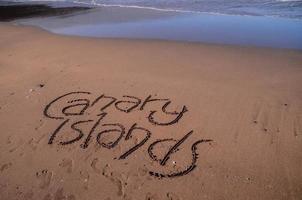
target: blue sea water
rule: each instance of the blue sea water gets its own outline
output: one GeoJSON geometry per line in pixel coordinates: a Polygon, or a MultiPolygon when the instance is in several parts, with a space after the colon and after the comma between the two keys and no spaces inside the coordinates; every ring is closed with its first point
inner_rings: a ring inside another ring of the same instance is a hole
{"type": "MultiPolygon", "coordinates": [[[[241,15],[264,16],[270,16],[288,18],[302,19],[302,0],[53,0],[53,2],[73,2],[82,3],[95,6],[114,5],[136,7],[145,7],[157,9],[168,10],[176,10],[181,12],[186,11],[213,13],[235,15],[241,15]]],[[[11,1],[19,1],[23,2],[30,1],[36,1],[34,0],[8,0],[11,1]]]]}
{"type": "MultiPolygon", "coordinates": [[[[157,39],[179,41],[202,42],[208,43],[253,46],[296,49],[302,50],[302,0],[91,0],[54,0],[52,1],[42,1],[54,6],[75,5],[88,5],[97,8],[90,11],[72,15],[53,17],[47,17],[17,20],[16,23],[37,26],[49,31],[59,34],[106,38],[157,39]]],[[[33,0],[19,0],[22,2],[33,2],[33,0]]]]}

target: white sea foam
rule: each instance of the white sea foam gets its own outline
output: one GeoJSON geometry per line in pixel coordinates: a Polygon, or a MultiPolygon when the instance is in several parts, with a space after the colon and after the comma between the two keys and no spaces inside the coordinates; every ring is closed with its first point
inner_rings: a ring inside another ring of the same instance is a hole
{"type": "Polygon", "coordinates": [[[134,8],[145,9],[161,11],[173,12],[177,12],[192,13],[199,13],[199,11],[182,10],[177,9],[161,8],[152,7],[146,6],[127,5],[115,4],[110,4],[94,3],[83,2],[77,1],[73,1],[73,3],[76,3],[88,5],[92,5],[106,7],[112,7],[129,8],[134,8]]]}

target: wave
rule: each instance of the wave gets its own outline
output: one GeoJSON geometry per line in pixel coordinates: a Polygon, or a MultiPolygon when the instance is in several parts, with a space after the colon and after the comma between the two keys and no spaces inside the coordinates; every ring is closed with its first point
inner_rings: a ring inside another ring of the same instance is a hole
{"type": "MultiPolygon", "coordinates": [[[[92,5],[98,7],[111,7],[126,8],[130,8],[143,9],[159,11],[166,12],[174,12],[185,13],[208,14],[215,15],[236,16],[258,16],[260,15],[242,14],[232,14],[220,12],[201,11],[185,10],[176,9],[164,8],[159,8],[147,6],[126,5],[118,4],[112,4],[90,3],[75,1],[71,2],[74,3],[75,3],[87,5],[92,5]]],[[[271,16],[269,17],[273,17],[275,16],[271,16]]],[[[32,0],[34,1],[36,0],[32,0]]]]}
{"type": "Polygon", "coordinates": [[[192,13],[200,13],[200,11],[183,10],[177,9],[161,8],[152,7],[146,6],[127,5],[117,4],[110,4],[94,3],[89,3],[83,2],[73,1],[73,3],[84,4],[88,5],[92,5],[106,7],[112,7],[129,8],[136,8],[145,9],[161,11],[173,12],[177,12],[192,13]]]}
{"type": "Polygon", "coordinates": [[[297,19],[302,20],[302,0],[266,0],[261,3],[260,4],[258,0],[252,1],[233,0],[228,3],[228,5],[218,3],[223,0],[212,1],[208,0],[202,1],[204,3],[197,3],[197,5],[195,0],[193,5],[189,3],[192,1],[186,1],[186,3],[180,5],[176,3],[180,0],[169,1],[169,4],[162,5],[160,4],[161,0],[155,1],[151,4],[150,1],[145,0],[139,1],[126,0],[122,1],[115,0],[109,1],[109,0],[105,3],[101,0],[10,0],[17,2],[51,2],[66,3],[79,4],[86,5],[92,7],[109,7],[132,8],[136,8],[153,10],[167,12],[195,13],[201,13],[221,15],[229,15],[252,16],[263,16],[283,18],[297,19]],[[206,8],[202,6],[207,5],[206,8]],[[276,4],[280,4],[277,7],[276,4]]]}

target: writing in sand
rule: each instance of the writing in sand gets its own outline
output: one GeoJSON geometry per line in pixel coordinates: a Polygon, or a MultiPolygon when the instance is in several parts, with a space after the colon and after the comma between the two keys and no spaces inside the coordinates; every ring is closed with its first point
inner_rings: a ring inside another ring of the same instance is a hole
{"type": "MultiPolygon", "coordinates": [[[[112,149],[126,141],[132,139],[134,135],[139,135],[141,139],[135,143],[132,147],[118,156],[118,160],[126,159],[134,154],[141,148],[149,143],[147,150],[149,156],[152,161],[158,162],[160,167],[165,167],[173,154],[176,154],[186,140],[193,134],[193,130],[188,130],[181,139],[167,138],[152,138],[152,131],[142,126],[137,123],[133,123],[129,128],[118,122],[108,123],[104,123],[104,119],[112,114],[113,110],[116,112],[121,112],[126,116],[133,112],[139,112],[141,115],[147,113],[146,118],[148,123],[154,126],[160,126],[171,127],[180,121],[188,112],[188,108],[184,104],[180,109],[172,110],[173,102],[168,98],[157,98],[156,95],[149,95],[145,98],[141,98],[133,96],[125,95],[119,99],[113,96],[103,94],[96,96],[89,92],[83,91],[77,91],[64,94],[56,98],[46,105],[44,110],[44,114],[48,119],[56,120],[60,122],[49,137],[48,144],[69,145],[75,143],[79,143],[80,148],[87,149],[93,140],[102,148],[112,149]],[[166,145],[169,147],[163,155],[157,156],[156,149],[166,145]],[[89,131],[84,131],[84,125],[89,126],[89,131]],[[109,136],[111,137],[110,141],[104,139],[109,136]],[[63,131],[63,128],[67,128],[71,131],[63,131]]],[[[199,144],[212,142],[212,139],[201,139],[196,141],[190,146],[191,156],[191,161],[180,169],[170,171],[165,173],[158,171],[149,171],[149,175],[161,178],[170,178],[182,176],[190,173],[196,168],[198,159],[197,148],[199,144]]]]}

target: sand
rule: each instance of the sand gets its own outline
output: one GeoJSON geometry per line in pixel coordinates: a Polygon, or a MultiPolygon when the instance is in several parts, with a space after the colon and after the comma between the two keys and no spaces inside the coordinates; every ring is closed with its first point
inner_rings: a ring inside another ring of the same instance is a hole
{"type": "Polygon", "coordinates": [[[127,199],[151,200],[248,199],[301,199],[302,193],[302,55],[301,51],[262,48],[223,46],[193,43],[181,43],[150,40],[125,40],[95,39],[54,35],[36,28],[10,25],[2,23],[0,29],[0,194],[2,200],[25,199],[50,200],[104,200],[127,199]]]}
{"type": "Polygon", "coordinates": [[[36,4],[28,2],[30,3],[28,4],[19,2],[6,2],[7,5],[5,5],[5,2],[0,2],[0,21],[10,21],[23,18],[44,17],[70,15],[75,12],[86,11],[90,9],[89,7],[70,6],[68,7],[53,7],[49,5],[43,4],[42,3],[42,2],[36,4]]]}

